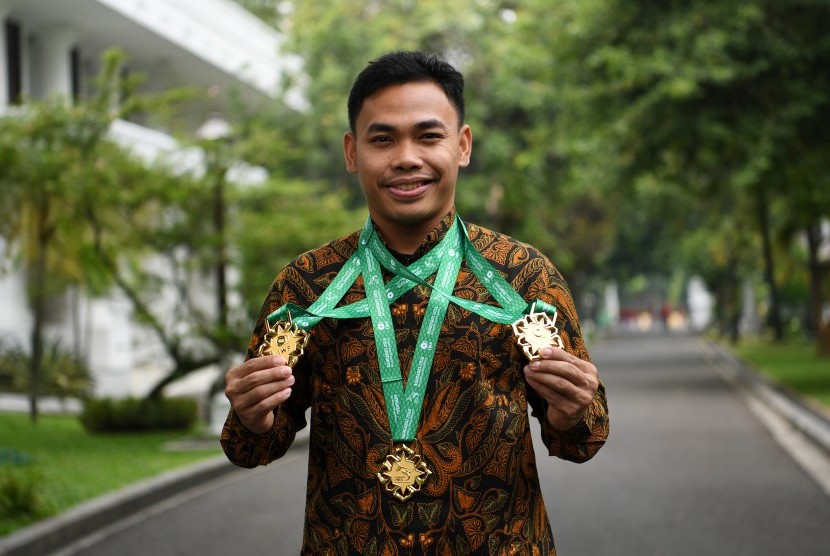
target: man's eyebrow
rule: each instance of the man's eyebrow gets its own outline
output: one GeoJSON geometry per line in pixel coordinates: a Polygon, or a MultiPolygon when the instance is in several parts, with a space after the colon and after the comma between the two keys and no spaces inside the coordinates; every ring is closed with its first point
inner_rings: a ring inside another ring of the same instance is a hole
{"type": "Polygon", "coordinates": [[[414,127],[421,130],[428,129],[440,128],[447,129],[447,126],[441,120],[435,119],[431,119],[418,122],[414,127]]]}
{"type": "MultiPolygon", "coordinates": [[[[428,119],[416,123],[414,128],[420,130],[440,128],[443,129],[447,129],[447,126],[440,119],[428,119]]],[[[382,122],[373,122],[366,127],[366,132],[370,133],[375,132],[395,132],[398,128],[394,125],[382,122]]]]}
{"type": "Polygon", "coordinates": [[[378,122],[372,122],[366,129],[367,132],[391,132],[396,130],[395,126],[386,123],[378,122]]]}

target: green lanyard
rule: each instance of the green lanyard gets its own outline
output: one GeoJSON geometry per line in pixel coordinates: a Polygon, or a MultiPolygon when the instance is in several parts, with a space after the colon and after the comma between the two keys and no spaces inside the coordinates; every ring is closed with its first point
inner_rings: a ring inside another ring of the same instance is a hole
{"type": "MultiPolygon", "coordinates": [[[[529,310],[531,304],[524,300],[472,245],[458,216],[445,236],[438,245],[408,267],[398,262],[381,241],[369,218],[361,233],[357,251],[347,261],[321,296],[307,310],[289,303],[268,316],[269,323],[286,319],[287,314],[292,315],[294,323],[300,328],[308,330],[324,318],[371,318],[377,349],[380,372],[393,441],[414,441],[439,334],[450,302],[492,321],[504,324],[513,323],[529,310]],[[418,336],[411,369],[404,389],[390,304],[417,284],[427,287],[432,291],[418,336]],[[463,259],[501,307],[479,303],[452,295],[463,259]],[[335,308],[356,279],[362,273],[367,298],[346,306],[335,308]],[[395,276],[388,284],[384,284],[381,266],[395,276]],[[437,271],[433,285],[425,280],[437,271]]],[[[555,316],[556,308],[537,299],[537,306],[555,316]]]]}

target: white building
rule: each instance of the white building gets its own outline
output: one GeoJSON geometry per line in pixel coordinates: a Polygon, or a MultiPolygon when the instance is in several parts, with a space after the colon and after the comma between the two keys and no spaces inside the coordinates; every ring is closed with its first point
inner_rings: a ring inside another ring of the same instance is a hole
{"type": "MultiPolygon", "coordinates": [[[[24,97],[43,99],[57,94],[72,98],[82,97],[91,85],[91,79],[99,72],[101,53],[112,47],[119,47],[127,53],[127,69],[146,75],[143,91],[156,92],[183,85],[201,87],[211,92],[208,99],[188,107],[186,117],[194,130],[214,112],[226,112],[231,92],[240,95],[248,104],[272,102],[278,93],[281,75],[298,67],[295,59],[280,55],[280,34],[230,0],[0,0],[0,114],[24,97]]],[[[130,304],[116,296],[103,300],[93,300],[70,294],[52,307],[46,333],[72,344],[72,337],[82,327],[98,395],[142,394],[164,370],[150,361],[152,350],[146,347],[146,334],[132,324],[130,304]]],[[[25,301],[25,280],[20,274],[0,274],[0,335],[28,346],[31,317],[25,301]]],[[[176,141],[161,130],[146,128],[139,122],[116,121],[111,130],[112,135],[146,157],[178,150],[176,141]]]]}

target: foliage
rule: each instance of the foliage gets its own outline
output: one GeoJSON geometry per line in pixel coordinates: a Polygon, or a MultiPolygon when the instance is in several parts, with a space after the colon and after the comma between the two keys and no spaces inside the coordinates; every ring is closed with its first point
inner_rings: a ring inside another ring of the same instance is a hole
{"type": "Polygon", "coordinates": [[[823,407],[821,411],[830,412],[830,364],[825,358],[821,358],[814,348],[801,338],[795,337],[778,344],[771,342],[766,338],[747,338],[734,347],[734,351],[744,360],[783,387],[792,390],[823,407]]]}
{"type": "MultiPolygon", "coordinates": [[[[287,163],[280,167],[292,177],[308,176],[349,192],[351,207],[359,202],[358,188],[348,182],[342,164],[342,135],[347,126],[345,103],[352,79],[369,60],[393,49],[422,49],[440,54],[461,68],[467,79],[467,113],[474,132],[475,154],[458,187],[457,205],[464,217],[531,242],[555,256],[557,263],[570,273],[588,274],[604,262],[614,233],[612,215],[592,191],[570,189],[561,181],[562,159],[554,149],[552,124],[556,118],[555,89],[550,86],[550,65],[544,65],[547,29],[530,29],[524,22],[543,21],[547,6],[534,5],[523,12],[507,3],[469,0],[458,2],[389,2],[382,6],[370,0],[356,2],[298,3],[269,18],[286,36],[286,49],[302,57],[309,111],[289,117],[274,118],[290,140],[277,140],[272,143],[289,146],[287,163]],[[370,35],[353,31],[360,28],[371,28],[370,35]]],[[[262,2],[246,0],[240,3],[261,13],[262,2]]]]}
{"type": "MultiPolygon", "coordinates": [[[[42,364],[42,372],[39,377],[40,381],[39,394],[61,398],[75,398],[84,399],[91,394],[94,383],[89,369],[80,354],[66,348],[58,340],[49,340],[45,342],[42,364]]],[[[6,341],[0,341],[0,391],[23,393],[28,391],[29,370],[31,366],[31,357],[23,347],[6,341]]]]}
{"type": "Polygon", "coordinates": [[[297,255],[361,227],[366,219],[365,209],[348,210],[345,192],[341,190],[329,191],[320,183],[297,180],[273,179],[257,187],[238,192],[238,218],[234,227],[240,265],[245,271],[245,278],[240,285],[241,297],[246,300],[248,314],[255,318],[261,307],[265,293],[275,278],[276,272],[297,255]]]}
{"type": "Polygon", "coordinates": [[[614,1],[559,2],[555,11],[562,30],[553,38],[554,69],[562,83],[559,144],[570,160],[572,179],[589,181],[619,202],[618,224],[627,243],[619,244],[612,262],[640,261],[664,272],[678,264],[702,275],[718,295],[718,303],[734,329],[737,282],[765,267],[773,315],[776,311],[777,285],[775,260],[792,254],[774,240],[776,233],[800,231],[830,214],[826,196],[815,194],[826,178],[813,164],[817,157],[825,157],[830,144],[820,116],[830,105],[827,70],[830,47],[825,31],[830,15],[826,3],[807,1],[790,3],[725,0],[696,4],[678,2],[634,3],[614,1]],[[799,198],[812,198],[811,213],[794,209],[799,198]],[[669,256],[644,259],[643,252],[669,256]],[[682,250],[672,250],[681,235],[682,250]],[[629,227],[646,221],[646,226],[629,227]]]}
{"type": "Polygon", "coordinates": [[[80,420],[86,430],[93,433],[132,432],[175,430],[187,430],[195,424],[198,416],[198,403],[192,398],[173,398],[139,399],[129,397],[120,399],[104,398],[89,399],[85,403],[80,420]]]}
{"type": "Polygon", "coordinates": [[[138,244],[125,215],[142,215],[146,218],[159,218],[147,212],[159,206],[141,185],[158,183],[158,173],[116,144],[108,135],[109,125],[117,118],[125,118],[147,109],[162,115],[166,106],[188,96],[179,90],[153,99],[134,94],[141,78],[122,74],[124,54],[112,50],[105,54],[96,94],[83,102],[71,104],[65,98],[57,97],[42,101],[28,101],[17,111],[1,119],[0,158],[3,162],[0,181],[4,193],[0,202],[0,235],[10,255],[27,277],[27,296],[33,317],[30,352],[29,392],[32,420],[38,419],[37,401],[45,352],[43,329],[47,305],[71,286],[81,288],[92,295],[104,293],[117,281],[118,258],[145,247],[138,244]]]}
{"type": "Polygon", "coordinates": [[[42,478],[26,466],[11,467],[0,465],[0,522],[11,519],[36,519],[44,517],[50,513],[48,506],[42,494],[42,478]]]}
{"type": "MultiPolygon", "coordinates": [[[[139,481],[179,467],[221,455],[221,451],[217,443],[203,450],[176,452],[165,450],[166,443],[183,438],[181,432],[171,432],[92,435],[84,430],[77,417],[44,414],[36,426],[29,422],[24,414],[0,413],[0,446],[13,448],[30,457],[31,461],[26,466],[16,466],[8,471],[15,473],[30,473],[38,480],[38,491],[43,497],[43,509],[51,515],[64,511],[80,503],[139,481]]],[[[35,518],[17,514],[0,520],[0,536],[31,523],[35,518]]]]}
{"type": "MultiPolygon", "coordinates": [[[[458,187],[457,205],[464,216],[538,245],[580,286],[592,276],[626,280],[642,274],[700,274],[717,295],[723,329],[736,334],[739,282],[766,280],[770,315],[784,311],[778,300],[783,266],[790,272],[794,238],[808,231],[814,239],[819,225],[830,217],[830,188],[822,165],[828,156],[828,133],[822,119],[830,102],[828,6],[821,0],[791,2],[720,0],[705,3],[598,0],[527,1],[465,0],[455,3],[396,1],[263,2],[259,0],[238,0],[279,29],[286,37],[284,48],[304,59],[303,73],[287,85],[303,84],[309,107],[303,114],[279,109],[268,121],[279,124],[280,166],[288,177],[309,176],[348,191],[354,205],[359,200],[342,171],[340,144],[346,124],[344,103],[352,78],[368,60],[392,49],[421,49],[439,53],[461,68],[467,79],[468,118],[474,132],[474,156],[458,187]]],[[[830,272],[816,262],[815,249],[800,273],[811,276],[811,307],[817,316],[830,272]]]]}

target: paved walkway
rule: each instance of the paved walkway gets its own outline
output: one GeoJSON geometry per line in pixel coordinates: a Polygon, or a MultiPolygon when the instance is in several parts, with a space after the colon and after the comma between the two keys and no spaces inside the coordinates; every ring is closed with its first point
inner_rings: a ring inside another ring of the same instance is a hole
{"type": "MultiPolygon", "coordinates": [[[[830,453],[805,440],[799,429],[830,430],[826,419],[812,419],[813,425],[789,424],[809,417],[782,419],[771,399],[758,394],[760,386],[744,381],[736,362],[694,337],[635,338],[605,339],[590,349],[608,388],[612,430],[608,445],[591,461],[581,466],[540,456],[540,472],[560,555],[569,556],[638,555],[758,555],[773,554],[824,555],[830,545],[830,488],[830,453]]],[[[232,470],[215,463],[222,472],[187,490],[159,492],[151,497],[159,501],[108,525],[102,523],[77,542],[60,541],[61,550],[13,551],[6,554],[99,555],[153,555],[296,554],[301,538],[306,453],[301,445],[280,461],[258,471],[232,470]]]]}

